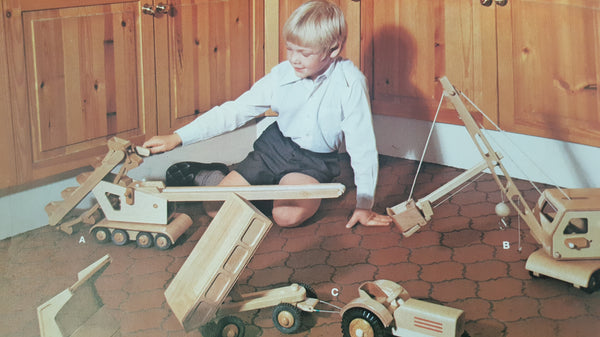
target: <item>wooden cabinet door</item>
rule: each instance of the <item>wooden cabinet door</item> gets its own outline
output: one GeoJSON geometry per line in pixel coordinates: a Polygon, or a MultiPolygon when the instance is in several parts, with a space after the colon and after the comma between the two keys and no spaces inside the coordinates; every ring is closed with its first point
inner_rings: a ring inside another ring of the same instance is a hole
{"type": "MultiPolygon", "coordinates": [[[[494,121],[497,113],[496,98],[496,55],[495,32],[495,8],[482,6],[479,0],[432,0],[424,1],[402,0],[362,0],[362,58],[363,70],[369,81],[374,113],[425,120],[433,120],[443,88],[437,81],[438,77],[447,76],[451,82],[468,96],[494,121]]],[[[440,113],[438,121],[460,123],[454,109],[440,113]]],[[[450,103],[444,106],[450,108],[450,103]]]]}
{"type": "Polygon", "coordinates": [[[92,0],[61,1],[6,0],[5,7],[11,14],[6,22],[9,50],[9,74],[12,84],[13,114],[15,129],[17,169],[19,182],[29,181],[87,165],[92,157],[106,152],[106,140],[113,136],[130,139],[140,144],[145,137],[156,133],[154,81],[153,80],[152,18],[142,15],[140,3],[136,1],[124,2],[92,0]]]}
{"type": "Polygon", "coordinates": [[[509,0],[505,7],[498,7],[498,55],[500,126],[508,131],[568,141],[596,146],[600,146],[600,94],[597,87],[600,82],[600,0],[509,0]]]}
{"type": "MultiPolygon", "coordinates": [[[[16,170],[14,158],[14,142],[12,124],[12,118],[10,106],[10,88],[8,79],[8,75],[6,41],[3,29],[0,33],[0,102],[2,102],[0,109],[0,118],[2,122],[0,124],[0,147],[0,188],[4,188],[16,184],[16,170]]],[[[0,16],[0,27],[4,27],[5,16],[3,10],[0,16]]],[[[0,5],[1,10],[3,4],[0,5]]]]}
{"type": "Polygon", "coordinates": [[[167,15],[155,18],[155,32],[159,134],[169,133],[186,124],[214,106],[236,98],[251,87],[257,70],[262,77],[262,71],[255,68],[258,59],[262,59],[262,37],[262,31],[255,20],[258,14],[262,20],[262,0],[170,0],[167,15]]]}

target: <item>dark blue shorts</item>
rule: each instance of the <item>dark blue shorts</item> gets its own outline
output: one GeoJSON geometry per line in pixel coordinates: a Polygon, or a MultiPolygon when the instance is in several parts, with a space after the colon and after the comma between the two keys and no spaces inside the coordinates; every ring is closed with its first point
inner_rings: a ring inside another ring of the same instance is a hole
{"type": "Polygon", "coordinates": [[[252,185],[263,185],[278,184],[282,177],[289,173],[295,172],[305,174],[314,178],[321,183],[328,183],[340,174],[339,160],[337,152],[327,153],[317,153],[303,149],[289,138],[283,136],[276,121],[266,128],[254,144],[254,150],[241,162],[232,168],[239,173],[252,185]]]}

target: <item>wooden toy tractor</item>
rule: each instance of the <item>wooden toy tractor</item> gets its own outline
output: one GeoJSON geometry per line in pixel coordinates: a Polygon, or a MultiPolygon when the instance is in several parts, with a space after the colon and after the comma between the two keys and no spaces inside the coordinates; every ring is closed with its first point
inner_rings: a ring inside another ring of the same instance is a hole
{"type": "MultiPolygon", "coordinates": [[[[411,199],[388,209],[388,213],[407,238],[429,222],[433,214],[432,203],[453,191],[485,169],[489,170],[498,186],[518,215],[528,226],[533,237],[543,247],[528,257],[526,268],[534,276],[547,276],[570,283],[589,292],[600,290],[600,188],[564,189],[557,188],[544,190],[533,209],[530,208],[501,162],[502,156],[494,150],[469,112],[460,97],[459,93],[444,76],[440,81],[444,88],[444,95],[451,100],[477,148],[483,157],[483,161],[416,202],[411,199]],[[504,177],[502,179],[497,172],[497,168],[504,177]]],[[[507,216],[511,210],[504,204],[499,204],[496,209],[499,216],[507,216]]]]}
{"type": "Polygon", "coordinates": [[[412,298],[403,287],[389,280],[378,280],[370,282],[365,282],[359,288],[359,297],[344,306],[341,312],[342,316],[342,332],[344,337],[384,337],[390,328],[393,336],[414,337],[459,337],[463,335],[465,318],[463,310],[448,307],[412,298]]]}

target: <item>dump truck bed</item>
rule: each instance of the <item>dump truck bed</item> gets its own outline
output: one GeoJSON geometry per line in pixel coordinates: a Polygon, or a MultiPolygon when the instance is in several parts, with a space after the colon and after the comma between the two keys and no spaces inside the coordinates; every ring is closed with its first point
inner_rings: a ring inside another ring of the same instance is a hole
{"type": "Polygon", "coordinates": [[[236,194],[232,194],[225,202],[165,292],[166,299],[173,312],[187,332],[204,325],[214,319],[219,308],[226,298],[239,276],[254,254],[260,243],[272,225],[271,220],[265,216],[250,203],[236,194]]]}

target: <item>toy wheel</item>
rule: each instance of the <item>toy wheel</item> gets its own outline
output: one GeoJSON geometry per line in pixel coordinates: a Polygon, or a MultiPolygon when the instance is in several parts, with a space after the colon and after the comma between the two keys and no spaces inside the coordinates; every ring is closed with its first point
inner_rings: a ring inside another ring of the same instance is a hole
{"type": "Polygon", "coordinates": [[[126,231],[119,229],[115,229],[112,233],[112,241],[115,245],[119,245],[120,246],[124,245],[129,241],[129,237],[126,231]]]}
{"type": "Polygon", "coordinates": [[[136,238],[136,242],[138,247],[144,248],[148,248],[152,246],[153,242],[153,238],[151,234],[146,232],[139,232],[136,238]]]}
{"type": "Polygon", "coordinates": [[[314,289],[309,285],[304,283],[298,282],[297,284],[304,288],[306,291],[306,296],[307,298],[311,298],[318,299],[318,297],[314,289]]]}
{"type": "Polygon", "coordinates": [[[160,250],[165,250],[171,247],[172,244],[171,239],[167,236],[163,234],[157,234],[156,236],[155,243],[156,247],[160,250]]]}
{"type": "Polygon", "coordinates": [[[344,337],[384,337],[384,327],[379,318],[370,311],[360,308],[352,308],[344,313],[342,320],[342,332],[344,337]]]}
{"type": "Polygon", "coordinates": [[[243,321],[237,317],[233,316],[227,316],[220,319],[217,325],[217,337],[243,337],[245,332],[245,326],[243,321]]]}
{"type": "Polygon", "coordinates": [[[300,309],[293,305],[288,303],[279,303],[274,309],[272,317],[274,325],[280,332],[287,334],[292,334],[298,332],[301,326],[302,322],[302,313],[300,309]]]}
{"type": "Polygon", "coordinates": [[[111,234],[109,230],[106,228],[101,227],[97,227],[92,230],[92,235],[95,239],[96,241],[100,243],[104,243],[108,242],[111,238],[111,234]]]}
{"type": "Polygon", "coordinates": [[[584,292],[585,291],[589,293],[592,293],[598,290],[600,290],[600,270],[596,270],[590,277],[587,288],[584,288],[584,292]]]}

